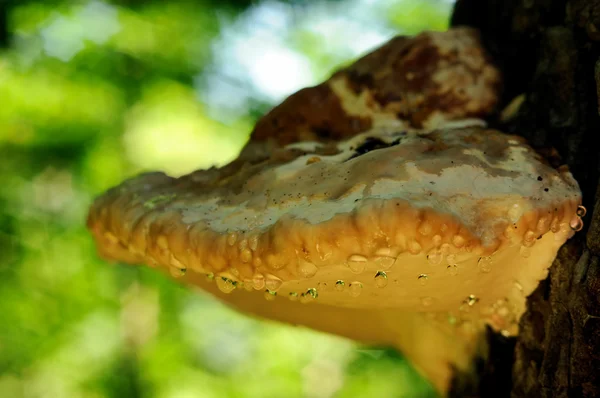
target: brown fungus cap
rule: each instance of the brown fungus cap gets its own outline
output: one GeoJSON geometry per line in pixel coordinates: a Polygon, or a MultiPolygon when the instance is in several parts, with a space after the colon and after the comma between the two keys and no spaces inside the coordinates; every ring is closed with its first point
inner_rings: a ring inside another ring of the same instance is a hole
{"type": "Polygon", "coordinates": [[[343,139],[382,125],[395,124],[399,127],[432,128],[442,125],[448,121],[481,116],[491,113],[497,102],[500,83],[500,73],[492,64],[481,44],[478,32],[472,28],[462,27],[443,32],[424,32],[414,37],[398,36],[349,66],[336,72],[330,79],[319,85],[303,89],[292,95],[262,118],[257,124],[252,134],[252,141],[274,140],[280,145],[307,140],[324,142],[343,139]]]}
{"type": "Polygon", "coordinates": [[[553,169],[521,139],[479,126],[465,126],[426,132],[401,132],[380,127],[334,145],[298,143],[285,146],[267,158],[239,161],[220,169],[201,171],[176,179],[157,172],[138,176],[107,192],[93,203],[87,222],[104,257],[113,260],[154,265],[206,290],[243,309],[270,318],[300,324],[370,342],[393,344],[402,349],[443,391],[451,374],[449,364],[466,367],[473,343],[467,337],[465,345],[447,344],[451,336],[473,333],[486,323],[506,334],[514,334],[528,294],[544,279],[557,251],[579,225],[578,208],[581,198],[578,186],[567,169],[553,169]],[[424,328],[427,322],[436,324],[436,330],[424,328]]]}

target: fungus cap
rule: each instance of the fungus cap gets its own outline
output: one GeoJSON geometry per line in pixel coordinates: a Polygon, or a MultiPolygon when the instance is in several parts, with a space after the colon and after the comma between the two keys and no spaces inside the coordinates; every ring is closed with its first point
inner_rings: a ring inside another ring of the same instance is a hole
{"type": "Polygon", "coordinates": [[[339,72],[322,84],[297,92],[261,119],[239,158],[223,168],[198,171],[176,179],[157,172],[138,176],[105,193],[94,202],[87,221],[103,257],[129,263],[148,263],[207,291],[242,310],[273,319],[302,325],[371,343],[390,344],[400,349],[444,393],[454,368],[466,370],[477,344],[473,336],[487,324],[507,335],[514,334],[527,297],[544,277],[559,248],[580,224],[580,189],[566,168],[553,168],[519,138],[486,128],[482,122],[468,118],[487,116],[497,104],[500,76],[482,48],[477,31],[467,28],[456,28],[444,33],[427,32],[412,38],[398,37],[339,72]]]}
{"type": "Polygon", "coordinates": [[[304,141],[339,141],[371,129],[391,125],[430,129],[444,125],[449,121],[481,117],[490,113],[498,102],[498,93],[501,81],[500,74],[482,46],[478,30],[466,27],[457,27],[444,32],[424,32],[414,37],[398,36],[358,60],[351,65],[336,72],[326,81],[316,86],[303,89],[289,97],[259,120],[251,136],[251,142],[262,141],[274,141],[281,145],[304,141]]]}
{"type": "MultiPolygon", "coordinates": [[[[514,334],[528,294],[544,279],[557,251],[579,225],[580,189],[565,168],[554,169],[521,139],[479,125],[423,132],[376,129],[337,144],[297,143],[283,147],[267,159],[261,156],[177,178],[154,172],[133,178],[96,199],[87,221],[102,254],[111,260],[154,265],[202,288],[243,309],[270,318],[292,322],[370,342],[393,344],[405,351],[418,350],[412,357],[442,390],[450,377],[449,363],[467,366],[473,342],[452,349],[463,353],[434,354],[414,342],[414,327],[432,321],[449,335],[471,334],[486,323],[506,334],[514,334]],[[449,355],[444,365],[435,366],[429,357],[449,355]]],[[[449,350],[445,335],[436,334],[427,341],[427,349],[439,344],[449,350]]]]}

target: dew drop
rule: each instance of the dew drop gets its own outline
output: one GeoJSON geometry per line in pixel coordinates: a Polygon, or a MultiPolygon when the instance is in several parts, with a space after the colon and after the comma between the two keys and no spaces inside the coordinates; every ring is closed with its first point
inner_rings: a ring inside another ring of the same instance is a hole
{"type": "Polygon", "coordinates": [[[570,221],[570,227],[573,231],[577,232],[582,230],[584,225],[583,221],[580,217],[576,217],[570,221]]]}
{"type": "Polygon", "coordinates": [[[258,290],[262,290],[265,286],[265,280],[263,275],[259,274],[258,274],[254,276],[252,280],[252,285],[254,289],[258,290]]]}
{"type": "Polygon", "coordinates": [[[240,256],[240,258],[242,262],[247,263],[251,261],[252,259],[252,253],[249,249],[245,248],[241,251],[240,256]]]}
{"type": "Polygon", "coordinates": [[[227,236],[227,244],[230,246],[234,246],[237,240],[237,233],[235,232],[230,232],[227,236]]]}
{"type": "Polygon", "coordinates": [[[510,313],[510,309],[506,306],[505,305],[496,309],[497,314],[503,317],[508,317],[510,313]]]}
{"type": "Polygon", "coordinates": [[[436,246],[436,247],[440,245],[442,241],[442,236],[438,234],[437,234],[433,236],[432,241],[433,245],[436,246]]]}
{"type": "Polygon", "coordinates": [[[187,270],[187,268],[169,267],[170,273],[173,277],[178,278],[182,277],[186,274],[187,270]]]}
{"type": "Polygon", "coordinates": [[[313,288],[309,288],[305,293],[301,294],[300,299],[301,303],[308,303],[313,301],[317,299],[318,297],[318,293],[317,289],[313,288]]]}
{"type": "Polygon", "coordinates": [[[383,247],[379,249],[375,252],[375,254],[376,256],[389,257],[391,256],[391,249],[388,247],[383,247]]]}
{"type": "Polygon", "coordinates": [[[384,288],[388,283],[388,279],[387,274],[383,271],[378,271],[375,276],[374,278],[376,286],[380,288],[384,288]]]}
{"type": "Polygon", "coordinates": [[[364,256],[359,254],[352,254],[348,259],[348,261],[362,262],[366,262],[367,260],[368,259],[364,256]]]}
{"type": "Polygon", "coordinates": [[[218,277],[217,279],[216,277],[216,282],[218,289],[224,293],[231,293],[236,287],[236,285],[234,281],[226,277],[218,277]]]}
{"type": "Polygon", "coordinates": [[[420,244],[416,241],[410,241],[408,244],[408,250],[411,254],[416,255],[420,253],[422,248],[420,244]]]}
{"type": "Polygon", "coordinates": [[[350,296],[354,297],[358,297],[361,293],[363,287],[361,282],[353,282],[349,284],[349,292],[350,296]]]}
{"type": "Polygon", "coordinates": [[[251,280],[244,280],[242,286],[244,289],[245,290],[250,292],[251,291],[254,289],[253,285],[253,281],[251,280]]]}
{"type": "Polygon", "coordinates": [[[340,292],[344,290],[345,286],[345,282],[342,280],[337,280],[335,284],[335,290],[340,292]]]}
{"type": "Polygon", "coordinates": [[[319,257],[322,261],[326,261],[333,253],[330,249],[326,247],[322,247],[321,245],[317,243],[316,246],[316,250],[319,255],[319,257]]]}
{"type": "Polygon", "coordinates": [[[272,276],[265,278],[265,286],[267,290],[275,292],[276,291],[280,288],[282,284],[282,280],[276,277],[272,276]]]}
{"type": "Polygon", "coordinates": [[[288,296],[290,301],[297,301],[299,298],[299,296],[297,292],[290,292],[288,296]]]}
{"type": "Polygon", "coordinates": [[[353,273],[361,273],[364,271],[366,264],[367,260],[364,256],[358,255],[351,255],[347,261],[347,265],[353,273]]]}
{"type": "Polygon", "coordinates": [[[516,281],[514,282],[514,286],[518,291],[523,292],[524,289],[520,282],[516,281]]]}
{"type": "Polygon", "coordinates": [[[443,255],[448,255],[452,248],[451,244],[447,243],[442,243],[440,247],[440,253],[443,255]]]}
{"type": "Polygon", "coordinates": [[[479,300],[475,295],[471,294],[464,300],[464,303],[471,307],[475,305],[479,300]]]}
{"type": "Polygon", "coordinates": [[[389,269],[394,263],[396,259],[392,257],[384,256],[380,256],[382,257],[376,257],[374,260],[375,264],[384,269],[389,269]]]}
{"type": "Polygon", "coordinates": [[[275,300],[276,296],[277,296],[277,292],[273,291],[270,291],[268,288],[264,293],[264,297],[267,301],[271,301],[275,300]]]}
{"type": "Polygon", "coordinates": [[[459,271],[457,264],[447,265],[446,271],[450,276],[454,276],[458,275],[459,271]]]}
{"type": "Polygon", "coordinates": [[[460,248],[465,245],[465,238],[460,235],[455,235],[452,239],[452,243],[453,243],[455,247],[460,248]]]}
{"type": "Polygon", "coordinates": [[[577,216],[582,218],[583,217],[586,215],[587,211],[587,210],[583,205],[582,207],[581,205],[577,207],[577,211],[576,212],[577,216]]]}
{"type": "Polygon", "coordinates": [[[441,263],[443,258],[443,257],[442,253],[438,250],[435,249],[431,250],[427,256],[428,263],[431,265],[437,265],[441,263]]]}
{"type": "Polygon", "coordinates": [[[480,272],[485,273],[490,273],[492,264],[492,260],[491,256],[486,256],[484,257],[480,257],[478,261],[478,267],[480,272]]]}
{"type": "Polygon", "coordinates": [[[317,289],[320,291],[327,291],[329,290],[329,286],[327,282],[318,282],[317,285],[317,289]]]}
{"type": "Polygon", "coordinates": [[[283,260],[282,262],[280,257],[272,254],[266,256],[266,262],[269,268],[276,270],[278,270],[285,267],[287,265],[286,264],[283,260]]]}
{"type": "Polygon", "coordinates": [[[317,273],[318,269],[315,264],[306,261],[300,260],[300,263],[298,267],[298,270],[301,276],[305,278],[309,278],[313,276],[317,273]]]}
{"type": "Polygon", "coordinates": [[[418,279],[419,283],[423,286],[427,283],[428,277],[428,275],[426,274],[420,274],[418,277],[418,279]]]}
{"type": "Polygon", "coordinates": [[[523,239],[523,245],[529,247],[533,246],[533,245],[536,241],[537,237],[536,233],[533,231],[527,231],[524,236],[523,239]]]}
{"type": "Polygon", "coordinates": [[[523,244],[520,248],[520,254],[523,258],[527,258],[530,257],[531,253],[531,248],[524,245],[523,244]]]}

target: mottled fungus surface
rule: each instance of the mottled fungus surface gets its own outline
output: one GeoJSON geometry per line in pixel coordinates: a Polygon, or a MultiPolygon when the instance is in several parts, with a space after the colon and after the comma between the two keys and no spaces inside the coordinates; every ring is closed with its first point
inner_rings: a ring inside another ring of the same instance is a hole
{"type": "MultiPolygon", "coordinates": [[[[241,158],[222,168],[198,171],[179,178],[153,172],[130,179],[97,198],[87,220],[102,255],[112,261],[146,263],[205,290],[240,309],[263,317],[311,327],[370,343],[391,344],[403,351],[440,391],[445,392],[454,367],[466,369],[477,345],[476,336],[486,324],[508,336],[518,332],[517,322],[525,307],[525,298],[544,279],[559,247],[581,226],[581,191],[566,168],[553,168],[520,138],[486,128],[484,122],[462,119],[491,111],[495,103],[498,74],[486,61],[472,30],[461,29],[395,40],[324,82],[346,115],[360,115],[372,121],[353,129],[313,136],[317,122],[311,121],[274,130],[261,127],[279,113],[319,112],[319,88],[299,104],[291,105],[287,101],[260,121],[241,158]],[[398,77],[410,72],[428,97],[419,101],[410,98],[419,90],[398,77]],[[438,72],[468,86],[455,92],[453,84],[443,89],[445,78],[436,78],[438,72]],[[410,54],[425,64],[437,67],[411,67],[410,54]],[[390,109],[372,98],[395,98],[390,109]],[[459,105],[450,106],[455,95],[467,96],[459,105]],[[341,78],[351,88],[336,91],[341,78]],[[365,69],[374,77],[364,78],[365,69]],[[393,58],[402,60],[396,68],[393,58]],[[439,48],[455,48],[445,53],[439,48]],[[474,75],[484,69],[484,77],[474,75]]],[[[335,127],[334,113],[319,116],[335,127]]]]}
{"type": "MultiPolygon", "coordinates": [[[[446,32],[425,32],[413,37],[397,36],[379,48],[367,54],[349,66],[336,72],[326,81],[316,86],[305,88],[293,94],[259,120],[252,133],[248,149],[255,143],[270,143],[276,146],[305,141],[335,142],[374,128],[385,127],[431,129],[443,125],[449,121],[481,117],[490,113],[497,104],[501,80],[499,71],[491,62],[481,44],[478,31],[464,27],[452,29],[446,32]]],[[[259,146],[262,151],[272,146],[259,146]]]]}
{"type": "MultiPolygon", "coordinates": [[[[124,183],[97,199],[87,220],[104,256],[113,260],[154,265],[206,289],[209,279],[221,293],[230,293],[245,306],[248,297],[259,298],[250,308],[255,313],[327,330],[329,326],[321,326],[321,306],[333,311],[428,313],[449,326],[478,329],[484,321],[505,334],[516,334],[517,320],[524,309],[525,298],[545,276],[557,251],[578,225],[579,188],[567,170],[554,170],[520,139],[478,126],[433,131],[426,134],[373,130],[325,149],[320,144],[290,145],[274,153],[269,160],[234,163],[226,167],[173,178],[160,173],[145,174],[124,183]],[[294,318],[298,307],[315,315],[310,321],[294,318]],[[278,311],[265,298],[278,300],[278,311]]],[[[370,341],[396,344],[400,332],[392,328],[389,336],[381,336],[384,328],[375,321],[357,323],[341,334],[370,341]]]]}

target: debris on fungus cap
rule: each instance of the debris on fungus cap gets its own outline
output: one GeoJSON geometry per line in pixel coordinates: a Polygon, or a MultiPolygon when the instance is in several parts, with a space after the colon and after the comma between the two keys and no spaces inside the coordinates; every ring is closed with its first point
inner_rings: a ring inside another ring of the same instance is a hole
{"type": "Polygon", "coordinates": [[[316,86],[303,89],[292,95],[262,118],[257,124],[251,136],[251,142],[271,140],[280,145],[301,141],[338,141],[379,126],[394,124],[398,127],[433,128],[440,126],[451,120],[479,117],[489,114],[497,104],[500,81],[500,74],[482,47],[478,31],[468,27],[457,27],[444,32],[425,32],[413,37],[399,36],[345,68],[338,71],[328,80],[316,86]]]}
{"type": "Polygon", "coordinates": [[[400,131],[390,127],[376,128],[336,143],[303,142],[280,147],[267,158],[262,154],[234,162],[222,168],[196,172],[176,179],[160,173],[144,174],[123,183],[95,200],[87,220],[102,255],[111,260],[133,263],[147,263],[199,287],[248,312],[373,343],[392,344],[405,353],[442,393],[446,389],[454,367],[467,368],[475,345],[473,336],[487,324],[507,335],[517,334],[517,322],[524,310],[525,299],[545,277],[559,247],[581,226],[580,189],[566,168],[554,169],[520,138],[476,125],[422,132],[400,131]]]}

